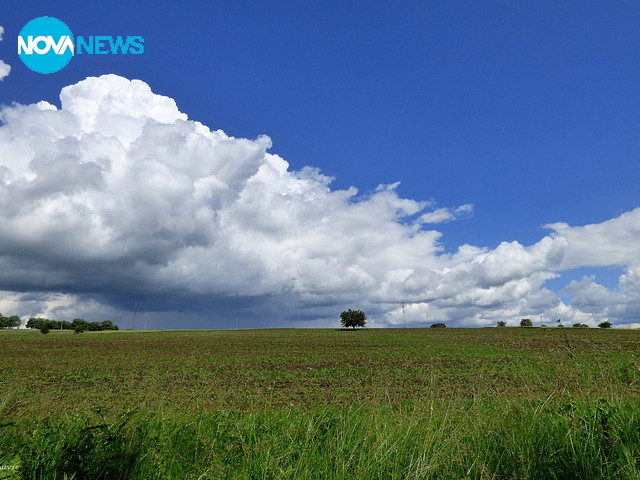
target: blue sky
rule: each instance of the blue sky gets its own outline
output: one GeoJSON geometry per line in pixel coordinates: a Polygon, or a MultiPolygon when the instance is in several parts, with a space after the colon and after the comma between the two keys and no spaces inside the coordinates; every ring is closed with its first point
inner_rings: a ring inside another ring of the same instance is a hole
{"type": "MultiPolygon", "coordinates": [[[[285,158],[292,172],[311,165],[332,178],[333,192],[355,186],[361,196],[373,195],[378,185],[400,182],[395,191],[400,198],[432,202],[431,210],[473,204],[473,212],[431,227],[442,234],[438,241],[444,252],[454,254],[464,243],[491,251],[506,241],[531,246],[551,232],[543,226],[560,221],[574,227],[601,223],[639,207],[640,149],[640,36],[640,4],[633,2],[459,2],[180,2],[21,2],[9,0],[0,7],[0,25],[5,27],[0,56],[13,70],[0,84],[0,104],[31,104],[44,99],[60,108],[59,91],[90,76],[109,74],[145,81],[155,93],[175,99],[178,109],[192,119],[237,138],[255,139],[264,134],[272,138],[270,152],[285,158]],[[29,71],[16,56],[16,35],[31,18],[47,15],[64,20],[75,35],[139,35],[145,37],[145,54],[77,56],[56,74],[42,75],[29,71]]],[[[619,275],[628,271],[631,262],[616,260],[606,266],[585,259],[572,266],[547,269],[562,277],[546,281],[557,295],[572,280],[580,281],[594,263],[595,279],[615,294],[619,275]]],[[[391,325],[392,308],[378,311],[379,324],[391,325]]],[[[398,220],[409,225],[419,213],[398,220]]],[[[459,316],[451,321],[466,324],[459,316]]]]}

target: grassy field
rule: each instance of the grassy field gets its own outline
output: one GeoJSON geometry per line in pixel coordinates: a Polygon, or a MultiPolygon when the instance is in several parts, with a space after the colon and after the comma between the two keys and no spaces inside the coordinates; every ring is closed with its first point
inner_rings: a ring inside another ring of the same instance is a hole
{"type": "Polygon", "coordinates": [[[360,479],[364,478],[503,479],[640,479],[640,331],[555,328],[494,328],[490,329],[388,329],[355,331],[317,330],[164,331],[154,332],[89,332],[78,335],[66,332],[0,331],[0,478],[57,479],[188,479],[249,478],[360,479]]]}

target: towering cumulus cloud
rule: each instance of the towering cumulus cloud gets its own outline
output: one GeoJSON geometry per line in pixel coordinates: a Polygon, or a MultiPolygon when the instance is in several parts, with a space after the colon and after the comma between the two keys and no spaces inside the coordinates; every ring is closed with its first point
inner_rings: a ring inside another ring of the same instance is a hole
{"type": "Polygon", "coordinates": [[[393,183],[361,196],[355,189],[331,190],[330,179],[312,167],[292,172],[284,159],[269,152],[270,138],[238,139],[187,118],[170,98],[154,94],[146,83],[105,74],[62,89],[60,109],[48,103],[4,107],[0,118],[0,311],[65,319],[79,316],[128,322],[135,303],[157,327],[227,327],[239,316],[246,325],[324,325],[325,318],[335,319],[344,306],[364,308],[375,326],[402,323],[401,305],[404,301],[407,322],[448,321],[452,325],[483,325],[539,313],[592,324],[606,317],[616,321],[629,319],[639,306],[638,241],[640,234],[640,209],[605,223],[578,228],[559,223],[549,226],[553,233],[531,246],[505,242],[493,250],[465,245],[450,255],[439,247],[440,233],[425,226],[471,214],[472,205],[435,209],[430,203],[400,198],[393,183]],[[542,285],[563,269],[587,265],[617,265],[626,269],[617,292],[609,291],[587,277],[566,287],[575,302],[566,304],[542,285]],[[598,242],[607,241],[608,251],[597,249],[598,242]]]}

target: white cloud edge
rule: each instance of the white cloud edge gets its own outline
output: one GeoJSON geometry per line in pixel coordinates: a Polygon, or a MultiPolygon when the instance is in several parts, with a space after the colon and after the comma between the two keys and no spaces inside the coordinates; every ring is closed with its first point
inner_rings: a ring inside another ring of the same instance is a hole
{"type": "MultiPolygon", "coordinates": [[[[0,81],[4,80],[9,74],[11,69],[11,66],[6,63],[2,60],[0,60],[0,81]]],[[[4,40],[3,39],[4,29],[1,25],[0,28],[0,41],[4,40]]]]}

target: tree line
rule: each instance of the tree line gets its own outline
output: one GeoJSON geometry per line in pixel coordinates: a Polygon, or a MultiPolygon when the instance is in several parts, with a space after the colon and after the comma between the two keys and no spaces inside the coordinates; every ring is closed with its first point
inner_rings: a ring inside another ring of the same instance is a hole
{"type": "Polygon", "coordinates": [[[51,330],[72,330],[77,333],[81,333],[85,331],[94,331],[119,330],[118,326],[113,324],[109,319],[101,322],[89,322],[83,319],[77,318],[71,322],[63,321],[50,320],[46,318],[37,318],[31,317],[26,324],[26,328],[37,329],[43,333],[47,333],[51,330]]]}
{"type": "MultiPolygon", "coordinates": [[[[528,318],[523,318],[520,322],[520,327],[533,327],[533,322],[528,318]]],[[[598,324],[598,328],[612,328],[613,324],[607,320],[602,322],[598,324]]],[[[574,323],[572,328],[590,328],[588,324],[582,323],[574,323]]],[[[506,321],[498,321],[497,324],[498,327],[506,327],[506,321]]],[[[564,327],[561,320],[559,318],[556,322],[560,328],[564,327]]],[[[546,327],[546,325],[541,325],[541,327],[546,327]]]]}
{"type": "Polygon", "coordinates": [[[20,317],[13,315],[15,316],[10,316],[6,317],[1,314],[0,315],[0,328],[16,328],[20,327],[21,321],[20,317]]]}

